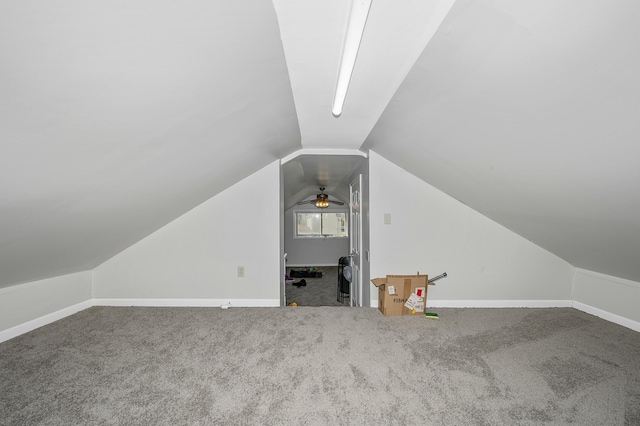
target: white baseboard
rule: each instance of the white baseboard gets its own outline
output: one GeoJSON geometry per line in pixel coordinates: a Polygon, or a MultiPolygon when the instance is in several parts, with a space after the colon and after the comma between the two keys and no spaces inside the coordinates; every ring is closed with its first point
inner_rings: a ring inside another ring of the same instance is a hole
{"type": "Polygon", "coordinates": [[[0,343],[26,333],[43,326],[49,324],[93,306],[132,306],[177,307],[220,307],[225,306],[225,308],[244,307],[280,307],[280,299],[91,299],[60,310],[26,322],[5,330],[0,331],[0,343]]]}
{"type": "MultiPolygon", "coordinates": [[[[94,306],[133,306],[168,307],[280,307],[280,299],[90,299],[13,327],[0,331],[0,343],[94,306]]],[[[634,321],[579,302],[567,300],[427,300],[428,308],[546,308],[571,307],[636,331],[640,332],[640,322],[634,321]]],[[[378,300],[371,300],[370,307],[378,309],[378,300]]]]}
{"type": "Polygon", "coordinates": [[[444,308],[547,308],[572,307],[572,300],[431,300],[427,299],[427,307],[444,308]]]}
{"type": "Polygon", "coordinates": [[[93,306],[91,299],[68,307],[18,325],[5,330],[0,331],[0,343],[54,322],[83,310],[84,310],[93,306]]]}
{"type": "MultiPolygon", "coordinates": [[[[427,308],[550,308],[571,307],[625,327],[635,331],[640,332],[640,322],[635,321],[579,302],[568,300],[431,300],[427,299],[427,308]]],[[[378,308],[378,300],[371,300],[371,308],[378,308]]]]}
{"type": "Polygon", "coordinates": [[[628,328],[638,332],[640,332],[640,322],[639,322],[614,314],[608,312],[582,303],[574,301],[572,305],[576,309],[601,318],[628,328]]]}
{"type": "MultiPolygon", "coordinates": [[[[572,307],[572,300],[433,300],[427,299],[427,307],[432,308],[545,308],[572,307]]],[[[370,306],[374,308],[378,308],[378,300],[371,300],[370,306]]]]}
{"type": "Polygon", "coordinates": [[[93,306],[135,306],[158,307],[254,307],[280,307],[280,299],[93,299],[93,306]]]}

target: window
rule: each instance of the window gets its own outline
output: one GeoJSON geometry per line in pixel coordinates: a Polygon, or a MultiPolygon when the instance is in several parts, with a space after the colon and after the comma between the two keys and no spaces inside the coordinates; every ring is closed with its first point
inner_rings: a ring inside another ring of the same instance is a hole
{"type": "Polygon", "coordinates": [[[325,212],[321,213],[317,212],[296,212],[296,237],[347,237],[347,213],[325,212]]]}

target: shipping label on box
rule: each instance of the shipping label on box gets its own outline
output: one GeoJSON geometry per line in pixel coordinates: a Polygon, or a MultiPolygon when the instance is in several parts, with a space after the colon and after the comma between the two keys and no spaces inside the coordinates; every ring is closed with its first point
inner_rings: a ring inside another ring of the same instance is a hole
{"type": "MultiPolygon", "coordinates": [[[[424,298],[422,297],[418,297],[416,293],[412,293],[407,301],[404,306],[408,309],[412,311],[412,313],[420,313],[424,312],[424,298]]],[[[423,294],[423,292],[420,293],[423,294]]]]}

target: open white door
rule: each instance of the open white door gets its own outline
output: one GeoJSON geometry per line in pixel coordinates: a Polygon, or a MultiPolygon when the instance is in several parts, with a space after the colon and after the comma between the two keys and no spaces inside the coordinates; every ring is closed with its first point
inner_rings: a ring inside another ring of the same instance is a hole
{"type": "Polygon", "coordinates": [[[361,174],[350,184],[350,252],[352,275],[350,290],[350,306],[362,307],[362,278],[360,272],[361,259],[362,237],[361,204],[361,196],[362,176],[361,174]]]}
{"type": "Polygon", "coordinates": [[[283,258],[282,270],[285,272],[280,276],[281,282],[281,306],[286,306],[287,302],[286,301],[286,281],[284,276],[286,272],[286,263],[287,253],[284,253],[283,258]]]}

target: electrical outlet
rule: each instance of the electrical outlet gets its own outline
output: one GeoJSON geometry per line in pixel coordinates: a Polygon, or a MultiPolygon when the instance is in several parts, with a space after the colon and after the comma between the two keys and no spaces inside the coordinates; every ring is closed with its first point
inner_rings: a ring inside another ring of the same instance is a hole
{"type": "Polygon", "coordinates": [[[244,266],[238,266],[237,269],[237,276],[240,277],[244,277],[244,266]]]}

